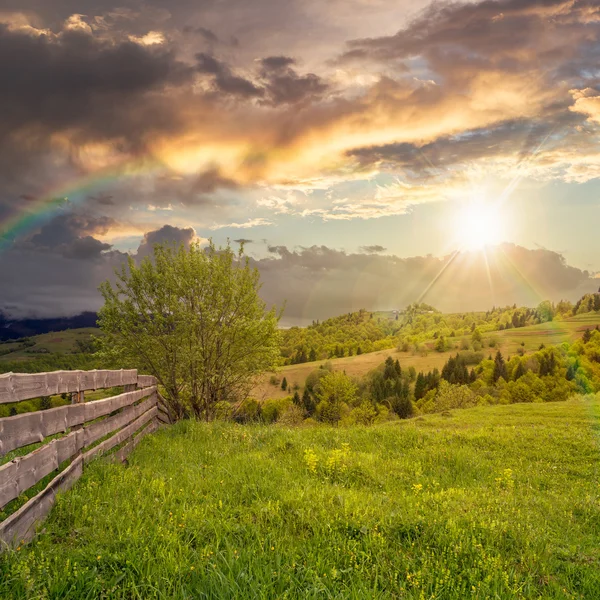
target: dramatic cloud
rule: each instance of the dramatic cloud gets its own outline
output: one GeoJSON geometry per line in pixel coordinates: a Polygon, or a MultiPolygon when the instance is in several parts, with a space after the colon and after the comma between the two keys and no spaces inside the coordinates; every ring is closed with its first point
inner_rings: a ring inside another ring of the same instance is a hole
{"type": "MultiPolygon", "coordinates": [[[[116,250],[92,236],[104,232],[108,224],[106,220],[83,215],[59,216],[44,226],[40,232],[0,255],[0,312],[15,317],[36,316],[45,317],[74,315],[86,310],[97,311],[103,302],[97,288],[104,281],[113,278],[115,269],[121,266],[128,255],[116,250]]],[[[146,233],[133,257],[138,260],[150,254],[155,243],[168,243],[189,245],[197,236],[192,228],[179,228],[166,225],[159,229],[146,233]]]]}
{"type": "MultiPolygon", "coordinates": [[[[372,281],[381,266],[399,262],[373,239],[394,250],[395,245],[377,232],[390,233],[390,219],[446,201],[456,201],[488,186],[502,199],[538,186],[570,186],[567,196],[578,200],[584,183],[597,185],[600,174],[600,9],[597,0],[489,0],[461,2],[335,0],[245,1],[142,0],[124,3],[90,0],[4,0],[0,14],[0,242],[0,275],[10,260],[50,279],[57,269],[81,269],[81,287],[123,258],[122,251],[137,248],[143,256],[155,240],[148,231],[186,242],[195,235],[225,237],[232,230],[271,226],[278,244],[315,243],[364,249],[359,255],[344,255],[323,245],[319,251],[294,252],[279,246],[263,268],[293,263],[300,281],[308,271],[304,263],[337,265],[316,270],[330,278],[319,285],[332,298],[351,298],[346,267],[354,260],[375,271],[355,285],[402,299],[395,280],[408,282],[402,289],[411,297],[443,267],[443,259],[413,259],[386,285],[372,281]],[[356,229],[359,218],[379,232],[356,229]],[[161,229],[167,217],[173,231],[161,229]]],[[[2,288],[5,300],[18,306],[17,274],[2,288]]],[[[303,298],[311,288],[305,281],[296,292],[303,298]]],[[[441,232],[427,231],[422,235],[431,240],[441,232]]],[[[534,246],[536,232],[529,232],[528,245],[534,246]]],[[[74,307],[79,291],[66,304],[74,307]]],[[[564,290],[579,289],[572,281],[564,290]]]]}
{"type": "Polygon", "coordinates": [[[446,312],[488,309],[493,306],[514,304],[535,306],[543,299],[577,299],[584,293],[596,290],[597,281],[587,272],[568,266],[559,254],[546,250],[528,250],[518,246],[506,244],[488,251],[487,256],[481,253],[466,253],[440,258],[429,256],[403,259],[392,255],[380,256],[371,252],[352,254],[322,246],[315,246],[294,251],[282,246],[268,248],[275,257],[255,261],[264,282],[262,293],[267,301],[277,304],[286,303],[284,322],[289,325],[304,324],[316,318],[323,318],[362,308],[373,310],[399,309],[416,300],[425,301],[446,312]]]}
{"type": "Polygon", "coordinates": [[[145,234],[137,252],[137,256],[141,258],[152,254],[154,245],[159,244],[172,244],[176,246],[183,245],[187,248],[196,238],[196,233],[193,228],[180,228],[166,225],[159,229],[145,234]]]}
{"type": "MultiPolygon", "coordinates": [[[[544,249],[528,250],[519,246],[505,244],[482,253],[463,253],[440,258],[430,256],[402,258],[389,254],[379,255],[386,249],[377,245],[365,247],[361,253],[349,253],[324,246],[291,250],[284,246],[269,246],[270,257],[250,260],[260,271],[263,284],[261,294],[268,304],[286,305],[283,324],[300,324],[361,308],[373,310],[399,308],[418,300],[426,301],[445,311],[483,310],[493,305],[522,304],[534,306],[542,300],[574,299],[597,288],[597,281],[587,272],[567,265],[562,255],[544,249]]],[[[112,277],[115,268],[122,264],[126,256],[93,237],[94,232],[103,232],[108,222],[84,216],[57,218],[32,237],[0,256],[0,311],[12,316],[62,316],[99,308],[102,302],[97,290],[101,282],[112,277]]],[[[149,255],[155,243],[189,244],[197,238],[195,229],[166,226],[146,233],[133,257],[137,260],[149,255]]],[[[235,242],[251,243],[251,240],[240,239],[235,242]]]]}

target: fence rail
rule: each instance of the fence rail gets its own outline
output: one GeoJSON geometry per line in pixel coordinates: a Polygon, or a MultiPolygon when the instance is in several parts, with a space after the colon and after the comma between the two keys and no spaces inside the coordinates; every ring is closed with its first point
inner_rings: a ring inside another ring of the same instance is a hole
{"type": "Polygon", "coordinates": [[[72,405],[0,418],[0,458],[11,452],[35,443],[43,444],[31,452],[0,465],[0,510],[56,470],[57,474],[44,488],[0,524],[0,550],[30,540],[35,534],[37,524],[45,518],[53,506],[57,492],[69,489],[82,474],[84,466],[93,458],[106,453],[123,444],[110,455],[111,460],[123,461],[144,436],[156,430],[159,425],[170,422],[168,411],[161,405],[154,376],[138,375],[136,370],[114,371],[60,371],[49,373],[0,375],[0,404],[68,393],[72,394],[72,405]],[[85,402],[84,391],[121,387],[125,389],[123,393],[104,399],[85,402]],[[56,435],[60,436],[50,440],[46,438],[56,435]]]}

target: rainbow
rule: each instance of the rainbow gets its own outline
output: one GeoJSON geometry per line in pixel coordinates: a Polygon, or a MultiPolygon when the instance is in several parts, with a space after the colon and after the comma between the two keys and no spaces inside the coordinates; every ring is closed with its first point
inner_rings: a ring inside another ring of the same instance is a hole
{"type": "Polygon", "coordinates": [[[158,169],[163,165],[154,159],[142,158],[137,158],[133,160],[129,159],[118,164],[90,173],[85,174],[74,180],[64,181],[41,194],[37,197],[30,200],[23,200],[20,206],[0,220],[0,252],[6,249],[18,238],[50,221],[55,216],[66,206],[71,207],[85,203],[91,193],[96,192],[107,184],[128,177],[132,177],[150,172],[158,169]]]}

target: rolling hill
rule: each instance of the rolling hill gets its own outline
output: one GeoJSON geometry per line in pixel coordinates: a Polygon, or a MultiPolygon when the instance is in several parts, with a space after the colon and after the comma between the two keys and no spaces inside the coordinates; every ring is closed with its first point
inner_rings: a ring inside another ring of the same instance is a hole
{"type": "MultiPolygon", "coordinates": [[[[361,377],[382,363],[389,355],[399,360],[403,368],[413,367],[418,371],[428,371],[434,368],[441,369],[451,355],[456,354],[463,340],[469,341],[471,336],[461,336],[450,339],[453,347],[446,352],[435,352],[435,340],[432,339],[425,343],[428,352],[425,356],[412,352],[401,352],[396,349],[388,349],[348,357],[284,366],[276,373],[279,379],[285,377],[290,385],[296,384],[302,388],[305,380],[310,372],[326,362],[330,362],[335,370],[342,370],[351,376],[361,377]]],[[[495,340],[495,347],[484,346],[482,350],[485,355],[495,353],[498,348],[506,356],[512,355],[521,347],[527,352],[537,350],[541,344],[548,346],[559,345],[564,342],[571,342],[580,337],[587,327],[592,329],[600,325],[600,313],[592,312],[574,316],[560,321],[553,321],[525,327],[491,332],[484,335],[484,341],[495,340]]],[[[254,397],[261,400],[267,398],[281,398],[290,394],[278,386],[270,383],[271,373],[263,377],[253,391],[254,397]]]]}

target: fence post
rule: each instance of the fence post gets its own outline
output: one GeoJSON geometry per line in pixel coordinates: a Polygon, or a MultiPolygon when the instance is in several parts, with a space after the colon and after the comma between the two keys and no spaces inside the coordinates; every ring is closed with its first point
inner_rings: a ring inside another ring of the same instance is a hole
{"type": "MultiPolygon", "coordinates": [[[[85,391],[76,391],[71,394],[71,404],[79,404],[84,403],[85,391]]],[[[83,452],[83,441],[77,444],[79,448],[72,458],[72,462],[78,459],[81,459],[83,452]]],[[[71,431],[79,431],[83,429],[84,425],[82,422],[81,424],[75,425],[71,427],[71,431]]],[[[79,435],[84,435],[82,430],[81,433],[77,434],[77,440],[79,440],[79,435]]],[[[82,462],[81,467],[83,471],[83,460],[82,462]]]]}

